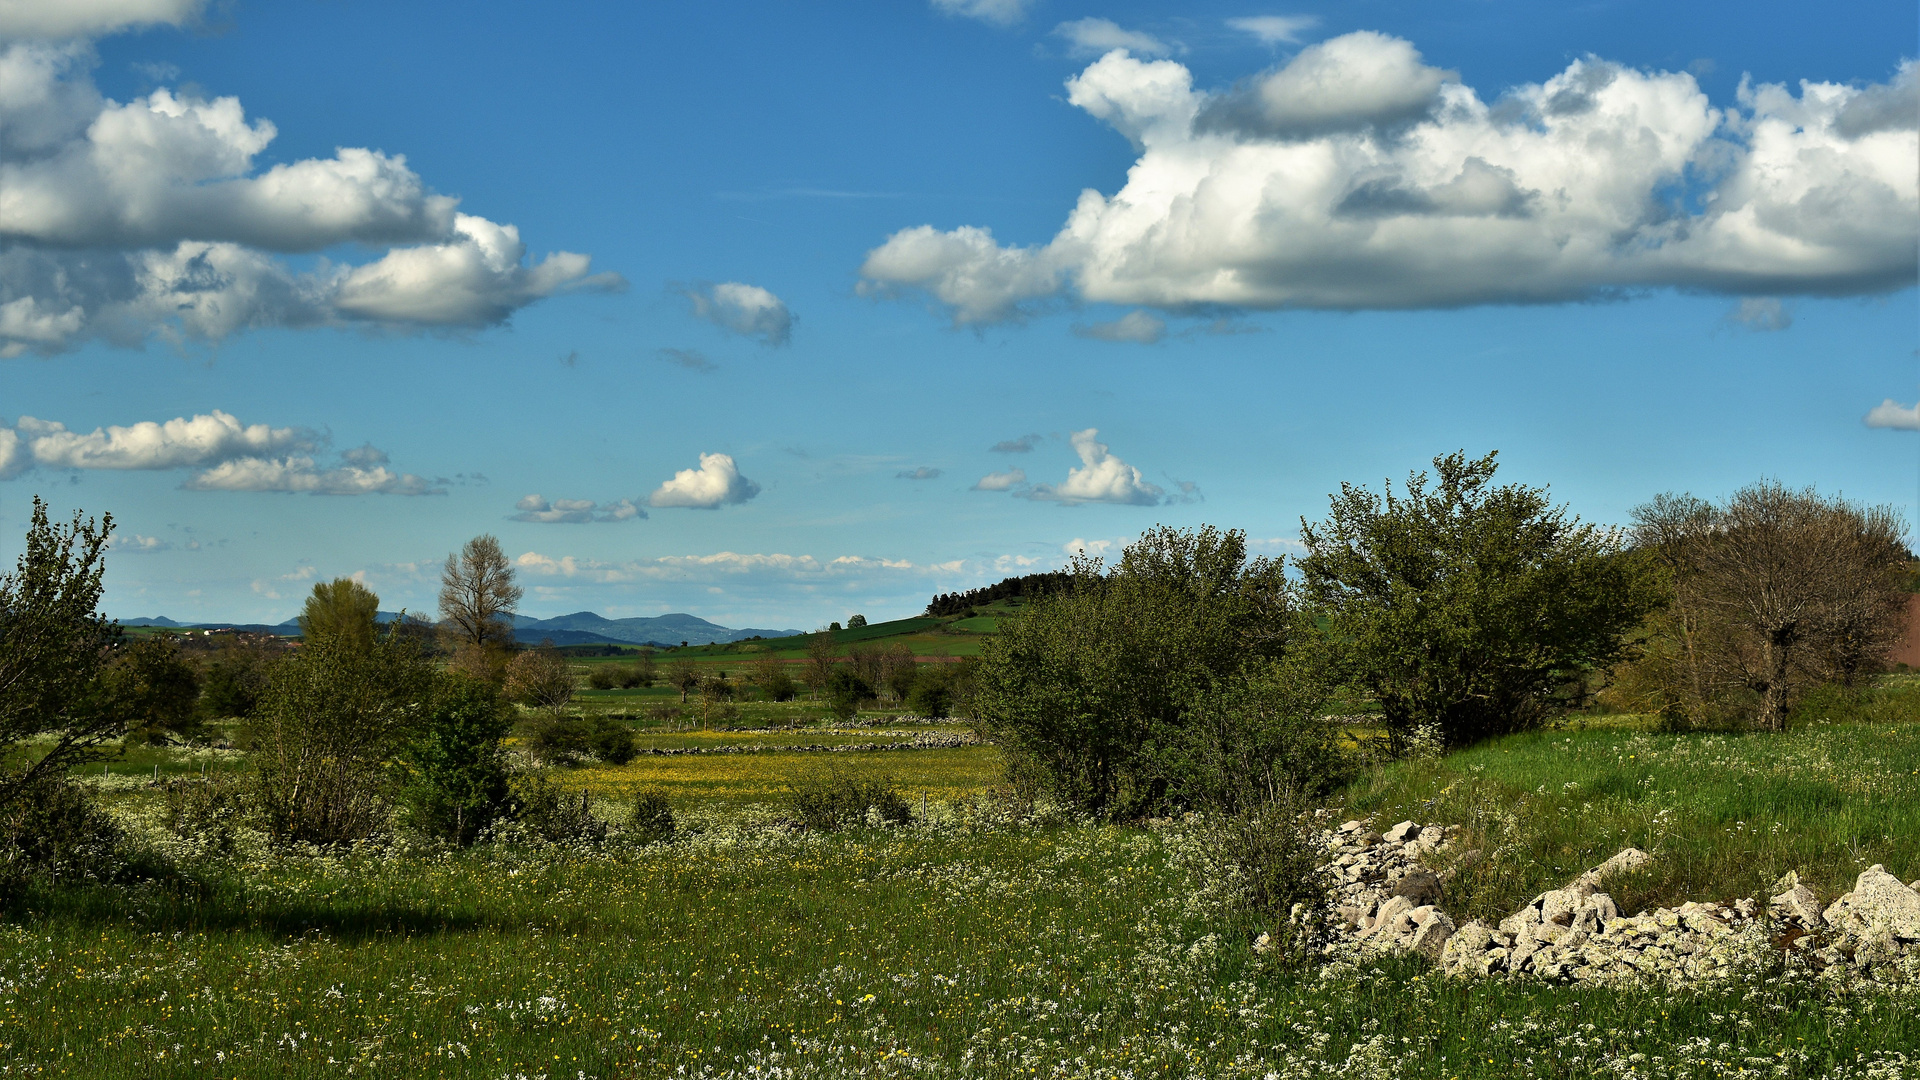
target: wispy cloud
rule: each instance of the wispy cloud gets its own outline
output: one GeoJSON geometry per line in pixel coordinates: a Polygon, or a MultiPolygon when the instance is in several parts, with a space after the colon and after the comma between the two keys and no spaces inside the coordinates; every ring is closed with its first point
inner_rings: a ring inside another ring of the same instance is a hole
{"type": "Polygon", "coordinates": [[[1278,14],[1227,19],[1226,24],[1231,28],[1253,36],[1267,45],[1300,43],[1302,34],[1319,25],[1320,17],[1312,15],[1282,16],[1278,14]]]}
{"type": "Polygon", "coordinates": [[[523,522],[559,524],[614,523],[644,518],[649,515],[631,499],[624,498],[603,505],[591,500],[569,499],[548,500],[539,494],[529,494],[515,504],[516,513],[510,519],[523,522]]]}
{"type": "Polygon", "coordinates": [[[922,466],[911,470],[904,470],[897,473],[895,478],[916,481],[933,480],[941,476],[944,472],[938,468],[922,466]]]}
{"type": "Polygon", "coordinates": [[[663,361],[695,371],[703,373],[709,373],[718,369],[718,365],[714,363],[700,350],[688,348],[663,347],[656,350],[656,355],[663,361]]]}

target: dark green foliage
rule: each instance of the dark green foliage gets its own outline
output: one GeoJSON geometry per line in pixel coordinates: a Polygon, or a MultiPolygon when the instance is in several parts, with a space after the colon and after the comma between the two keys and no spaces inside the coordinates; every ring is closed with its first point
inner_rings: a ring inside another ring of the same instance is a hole
{"type": "Polygon", "coordinates": [[[345,637],[323,637],[275,666],[254,732],[254,784],[257,807],[266,831],[279,844],[333,845],[365,839],[385,830],[397,775],[391,764],[418,732],[434,693],[434,668],[409,637],[385,631],[365,650],[345,637]]]}
{"type": "Polygon", "coordinates": [[[972,608],[1000,600],[1016,598],[1032,598],[1071,591],[1075,581],[1074,575],[1070,572],[1052,572],[1007,578],[993,585],[960,593],[936,595],[930,602],[924,613],[929,616],[961,615],[970,618],[974,613],[972,608]]]}
{"type": "Polygon", "coordinates": [[[1187,797],[1180,775],[1167,772],[1193,737],[1187,731],[1193,703],[1285,655],[1291,623],[1290,593],[1280,565],[1264,558],[1247,559],[1243,534],[1206,527],[1194,533],[1160,527],[1143,535],[1107,574],[1100,560],[1080,556],[1073,561],[1074,587],[1034,601],[1022,617],[1004,621],[1001,634],[984,645],[974,695],[975,714],[1012,754],[1040,771],[1056,799],[1098,816],[1127,819],[1172,808],[1187,797]]]}
{"type": "Polygon", "coordinates": [[[516,803],[515,820],[532,839],[548,843],[569,843],[604,839],[608,825],[592,813],[584,791],[578,794],[564,791],[557,786],[537,776],[522,775],[515,778],[514,789],[516,803]]]}
{"type": "Polygon", "coordinates": [[[765,700],[776,702],[793,701],[797,695],[797,686],[791,676],[781,669],[768,677],[763,684],[762,691],[765,700]]]}
{"type": "Polygon", "coordinates": [[[1259,808],[1279,800],[1322,795],[1346,780],[1352,764],[1335,742],[1336,731],[1323,717],[1328,696],[1325,665],[1318,649],[1299,644],[1283,659],[1197,694],[1189,705],[1185,723],[1152,748],[1157,770],[1166,780],[1175,804],[1231,814],[1263,813],[1259,808]]]}
{"type": "Polygon", "coordinates": [[[838,666],[829,674],[825,687],[828,694],[829,711],[837,718],[849,721],[856,715],[861,704],[874,698],[874,689],[852,669],[844,666],[838,666]]]}
{"type": "Polygon", "coordinates": [[[275,658],[262,649],[238,645],[229,645],[221,649],[205,662],[201,680],[200,710],[205,717],[213,719],[252,717],[265,693],[268,682],[268,670],[275,658]]]}
{"type": "Polygon", "coordinates": [[[890,777],[863,778],[844,774],[830,767],[796,781],[788,787],[787,807],[797,821],[809,829],[829,831],[858,826],[871,822],[892,825],[909,824],[912,816],[911,808],[890,777]]]}
{"type": "Polygon", "coordinates": [[[551,718],[537,724],[529,735],[529,746],[542,761],[556,765],[573,765],[589,755],[603,762],[618,765],[631,761],[638,749],[635,734],[629,726],[605,716],[551,718]]]}
{"type": "Polygon", "coordinates": [[[443,672],[436,677],[431,707],[403,753],[409,779],[405,795],[414,829],[461,846],[472,844],[485,829],[511,808],[510,773],[503,742],[513,723],[512,712],[492,685],[459,672],[443,672]]]}
{"type": "Polygon", "coordinates": [[[124,731],[122,718],[97,691],[96,681],[121,630],[98,612],[106,547],[113,525],[110,514],[95,523],[76,514],[69,525],[50,526],[45,502],[35,497],[24,553],[18,559],[16,572],[0,579],[0,809],[29,793],[48,791],[40,785],[108,752],[107,745],[124,731]]]}
{"type": "Polygon", "coordinates": [[[852,629],[865,628],[868,624],[864,614],[855,614],[850,617],[847,623],[847,628],[852,629]]]}
{"type": "Polygon", "coordinates": [[[905,699],[909,709],[922,718],[939,719],[951,716],[953,696],[946,679],[924,673],[912,686],[905,699]]]}
{"type": "Polygon", "coordinates": [[[607,664],[596,664],[590,669],[587,679],[589,687],[596,690],[610,690],[619,685],[621,672],[619,665],[607,664]]]}
{"type": "Polygon", "coordinates": [[[1434,485],[1425,471],[1410,475],[1403,497],[1344,484],[1325,523],[1301,525],[1307,555],[1296,560],[1307,592],[1345,660],[1347,675],[1378,699],[1397,741],[1425,729],[1454,746],[1524,729],[1585,700],[1590,675],[1627,655],[1629,634],[1663,599],[1647,560],[1625,549],[1623,533],[1585,524],[1549,503],[1545,490],[1521,485],[1492,486],[1496,454],[1470,462],[1459,452],[1434,459],[1434,485]]]}
{"type": "Polygon", "coordinates": [[[100,687],[108,706],[120,713],[131,737],[143,742],[159,744],[179,739],[189,739],[199,734],[202,719],[199,709],[200,677],[183,657],[174,636],[166,634],[156,634],[134,639],[116,649],[114,658],[101,674],[100,687]]]}
{"type": "Polygon", "coordinates": [[[676,834],[676,823],[669,800],[664,792],[656,788],[648,788],[637,793],[628,826],[628,834],[640,842],[649,844],[670,842],[676,834]]]}
{"type": "Polygon", "coordinates": [[[0,808],[0,896],[9,896],[29,881],[63,884],[127,881],[151,871],[138,856],[130,858],[122,832],[81,786],[62,777],[42,776],[17,791],[16,797],[0,808]]]}

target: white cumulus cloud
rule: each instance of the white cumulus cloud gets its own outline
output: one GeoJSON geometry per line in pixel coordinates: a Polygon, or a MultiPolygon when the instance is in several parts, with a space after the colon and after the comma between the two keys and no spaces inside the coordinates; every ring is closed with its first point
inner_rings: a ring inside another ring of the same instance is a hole
{"type": "Polygon", "coordinates": [[[683,289],[695,316],[740,335],[757,338],[769,346],[786,345],[790,340],[794,318],[786,304],[770,291],[760,287],[736,282],[726,282],[720,284],[683,289]]]}
{"type": "Polygon", "coordinates": [[[444,494],[437,482],[387,468],[389,455],[370,444],[342,451],[337,464],[323,465],[314,456],[326,448],[326,437],[308,428],[247,424],[221,410],[190,417],[99,427],[90,432],[69,430],[63,423],[24,416],[11,425],[0,421],[0,480],[11,479],[35,468],[101,470],[199,470],[181,485],[188,490],[268,491],[345,495],[371,493],[409,495],[444,494]]]}
{"type": "Polygon", "coordinates": [[[651,494],[648,501],[653,507],[677,507],[703,509],[716,509],[722,505],[744,503],[759,493],[761,487],[740,474],[734,460],[730,455],[719,453],[702,453],[699,468],[680,470],[651,494]]]}
{"type": "Polygon", "coordinates": [[[1156,57],[1168,55],[1176,50],[1174,46],[1150,34],[1125,29],[1105,18],[1089,17],[1058,24],[1052,33],[1067,41],[1069,54],[1078,57],[1098,56],[1114,49],[1123,49],[1140,56],[1156,57]]]}
{"type": "Polygon", "coordinates": [[[539,494],[530,494],[516,502],[512,520],[537,523],[612,523],[648,517],[646,512],[631,499],[625,498],[602,505],[591,500],[569,499],[548,500],[539,494]]]}
{"type": "Polygon", "coordinates": [[[166,24],[180,25],[196,17],[205,6],[205,0],[0,0],[0,39],[41,38],[45,39],[90,38],[129,28],[166,24]]]}
{"type": "Polygon", "coordinates": [[[863,295],[928,292],[962,325],[1016,320],[1037,309],[1073,300],[1143,306],[1179,313],[1224,309],[1418,309],[1501,303],[1556,303],[1664,287],[1746,296],[1859,295],[1911,286],[1920,234],[1920,120],[1910,108],[1917,66],[1908,60],[1886,84],[1743,84],[1732,107],[1715,108],[1689,73],[1636,70],[1587,56],[1540,83],[1517,86],[1490,100],[1422,59],[1410,42],[1362,31],[1314,44],[1274,70],[1219,93],[1196,90],[1186,66],[1109,52],[1067,82],[1068,100],[1136,143],[1140,155],[1114,194],[1085,190],[1052,241],[1032,247],[1001,246],[985,226],[903,228],[870,252],[861,270],[863,295]]]}
{"type": "Polygon", "coordinates": [[[995,25],[1010,26],[1022,20],[1034,0],[931,0],[931,7],[944,14],[975,19],[995,25]]]}
{"type": "MultiPolygon", "coordinates": [[[[279,131],[271,121],[248,117],[237,97],[205,97],[164,87],[124,102],[105,97],[91,78],[96,55],[85,45],[18,41],[0,48],[0,184],[0,355],[57,352],[92,338],[133,346],[149,338],[216,341],[248,328],[362,325],[398,329],[485,327],[503,322],[525,305],[571,289],[620,287],[616,275],[591,275],[588,256],[559,252],[532,261],[515,227],[457,211],[458,199],[434,192],[400,155],[344,146],[330,156],[261,165],[279,131]],[[324,259],[297,271],[283,257],[347,244],[385,249],[361,265],[324,259]]],[[[163,3],[77,4],[106,19],[162,10],[163,3]]],[[[0,3],[0,23],[24,5],[0,3]]]]}
{"type": "Polygon", "coordinates": [[[1070,440],[1083,465],[1078,468],[1070,468],[1066,480],[1059,484],[1037,484],[1021,494],[1025,497],[1071,505],[1094,502],[1139,505],[1157,505],[1165,495],[1164,489],[1145,481],[1141,471],[1111,453],[1107,445],[1098,441],[1098,429],[1091,428],[1072,433],[1070,440]]]}
{"type": "Polygon", "coordinates": [[[1920,403],[1910,406],[1901,405],[1889,397],[1868,412],[1862,420],[1868,427],[1904,430],[1920,430],[1920,403]]]}
{"type": "Polygon", "coordinates": [[[29,467],[120,470],[158,470],[201,466],[234,458],[276,454],[290,451],[311,452],[320,442],[318,434],[303,428],[273,428],[264,424],[246,425],[230,414],[215,409],[208,414],[159,422],[145,421],[125,426],[105,426],[89,432],[70,431],[62,423],[23,416],[12,426],[0,425],[12,438],[13,454],[0,450],[0,477],[15,475],[29,467]]]}

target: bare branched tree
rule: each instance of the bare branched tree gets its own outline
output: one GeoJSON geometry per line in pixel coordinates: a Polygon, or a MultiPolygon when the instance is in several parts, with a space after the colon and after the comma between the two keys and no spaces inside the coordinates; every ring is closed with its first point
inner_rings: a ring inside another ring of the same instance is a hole
{"type": "Polygon", "coordinates": [[[524,591],[514,583],[514,573],[496,538],[489,534],[470,539],[458,555],[450,555],[444,568],[439,603],[442,629],[455,641],[455,666],[499,685],[504,676],[506,662],[515,644],[511,620],[524,591]]]}
{"type": "Polygon", "coordinates": [[[1852,686],[1884,666],[1886,653],[1901,632],[1906,595],[1901,584],[1907,558],[1904,527],[1892,508],[1865,506],[1764,480],[1740,490],[1718,506],[1690,496],[1663,495],[1635,510],[1635,540],[1665,566],[1673,582],[1673,601],[1665,624],[1664,693],[1671,703],[1694,715],[1748,712],[1764,730],[1784,730],[1789,711],[1809,687],[1828,682],[1852,686]]]}

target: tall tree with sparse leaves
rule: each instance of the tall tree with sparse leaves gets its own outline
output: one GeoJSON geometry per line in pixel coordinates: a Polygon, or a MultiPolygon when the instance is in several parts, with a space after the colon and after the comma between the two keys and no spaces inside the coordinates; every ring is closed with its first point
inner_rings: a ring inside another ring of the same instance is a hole
{"type": "Polygon", "coordinates": [[[450,555],[444,567],[439,603],[442,627],[455,644],[453,666],[499,686],[504,681],[507,663],[516,645],[511,621],[524,591],[514,583],[514,570],[495,537],[489,534],[471,538],[457,555],[450,555]]]}

